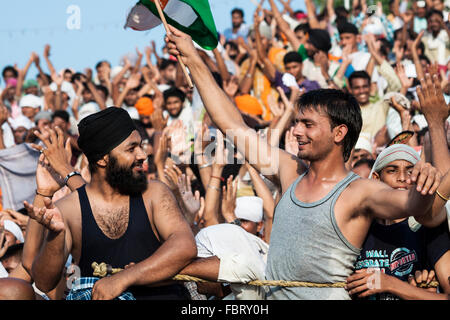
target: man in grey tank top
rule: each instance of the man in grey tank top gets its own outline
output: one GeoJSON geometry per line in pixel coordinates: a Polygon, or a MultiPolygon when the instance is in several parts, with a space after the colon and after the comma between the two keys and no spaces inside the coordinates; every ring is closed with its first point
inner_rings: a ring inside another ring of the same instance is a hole
{"type": "MultiPolygon", "coordinates": [[[[217,127],[231,139],[250,164],[264,175],[274,176],[280,181],[283,195],[275,211],[267,263],[266,278],[272,280],[302,281],[320,283],[344,282],[351,272],[373,218],[394,219],[411,216],[426,226],[434,226],[443,222],[445,217],[439,208],[444,205],[434,196],[441,180],[439,172],[429,164],[421,161],[416,164],[410,182],[417,185],[410,190],[395,190],[381,182],[360,178],[346,169],[345,164],[359,136],[362,124],[360,107],[354,97],[341,91],[330,89],[316,90],[303,94],[297,102],[296,124],[293,132],[298,142],[298,157],[293,156],[281,149],[269,145],[267,141],[246,125],[239,111],[225,93],[216,83],[210,71],[198,54],[189,36],[170,26],[171,34],[166,37],[170,54],[180,55],[190,71],[208,113],[217,127]],[[308,167],[303,160],[309,162],[308,167]]],[[[350,299],[347,291],[343,288],[272,287],[267,299],[350,299]]],[[[439,92],[440,84],[429,79],[421,86],[439,92]]],[[[423,103],[430,103],[429,96],[423,103]]],[[[450,192],[444,188],[441,193],[450,192]]]]}

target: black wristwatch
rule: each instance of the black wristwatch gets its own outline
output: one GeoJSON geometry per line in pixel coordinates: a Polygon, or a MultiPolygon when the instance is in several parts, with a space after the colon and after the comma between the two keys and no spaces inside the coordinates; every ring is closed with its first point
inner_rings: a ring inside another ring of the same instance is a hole
{"type": "Polygon", "coordinates": [[[230,222],[230,224],[234,224],[238,226],[242,225],[241,224],[241,220],[238,218],[237,217],[234,221],[230,222]]]}

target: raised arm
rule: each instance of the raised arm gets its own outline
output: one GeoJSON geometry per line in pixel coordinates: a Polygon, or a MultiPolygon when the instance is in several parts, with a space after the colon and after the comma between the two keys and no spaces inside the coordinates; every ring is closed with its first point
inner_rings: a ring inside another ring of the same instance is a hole
{"type": "Polygon", "coordinates": [[[299,48],[301,44],[294,32],[290,27],[288,23],[282,18],[282,16],[277,7],[274,0],[269,0],[270,5],[275,19],[278,26],[281,31],[286,37],[290,43],[293,49],[293,50],[297,51],[299,48]]]}
{"type": "Polygon", "coordinates": [[[254,130],[250,129],[245,123],[238,109],[227,96],[224,91],[219,88],[204,62],[200,58],[195,49],[189,36],[170,26],[171,32],[166,38],[170,52],[175,55],[181,55],[185,63],[189,68],[194,81],[198,89],[206,109],[211,118],[221,131],[227,135],[242,154],[244,154],[247,161],[253,165],[262,173],[266,175],[281,175],[294,176],[298,167],[298,159],[293,158],[289,155],[280,149],[271,147],[265,140],[259,138],[254,130]],[[280,161],[283,161],[283,166],[279,166],[280,161]]]}
{"type": "Polygon", "coordinates": [[[435,194],[438,187],[440,192],[450,192],[449,188],[450,184],[450,176],[448,173],[442,180],[439,171],[428,163],[420,161],[415,165],[412,173],[407,182],[415,186],[406,191],[402,190],[395,190],[381,182],[369,180],[363,180],[359,181],[354,185],[363,190],[360,208],[371,214],[376,218],[388,220],[393,220],[407,217],[414,216],[418,222],[428,227],[433,227],[443,222],[442,208],[445,203],[435,194]]]}
{"type": "Polygon", "coordinates": [[[261,35],[259,31],[259,27],[264,18],[258,14],[259,10],[256,10],[254,17],[254,28],[255,38],[257,53],[259,58],[263,63],[262,70],[271,83],[275,80],[276,73],[276,69],[274,65],[270,60],[267,55],[264,49],[262,44],[261,35]]]}
{"type": "Polygon", "coordinates": [[[49,44],[47,44],[44,49],[44,53],[43,55],[49,69],[50,74],[52,74],[56,73],[56,71],[53,65],[50,60],[50,50],[51,48],[49,44]]]}

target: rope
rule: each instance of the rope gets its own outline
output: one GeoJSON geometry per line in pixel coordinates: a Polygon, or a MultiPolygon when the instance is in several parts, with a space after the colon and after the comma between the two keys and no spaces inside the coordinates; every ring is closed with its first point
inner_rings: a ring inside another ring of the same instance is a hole
{"type": "MultiPolygon", "coordinates": [[[[245,283],[238,283],[243,284],[257,286],[269,286],[292,287],[296,287],[333,288],[341,288],[345,287],[346,283],[345,282],[329,283],[318,283],[299,281],[271,280],[256,280],[245,283]]],[[[99,277],[104,277],[108,275],[114,274],[123,270],[124,269],[118,268],[113,268],[105,263],[99,263],[93,262],[92,265],[93,270],[93,275],[99,277]]],[[[183,275],[177,274],[171,279],[177,281],[191,281],[201,283],[209,283],[214,282],[207,280],[188,275],[183,275]]],[[[423,283],[419,284],[419,288],[435,288],[439,286],[439,284],[437,281],[433,281],[428,284],[423,283]]]]}

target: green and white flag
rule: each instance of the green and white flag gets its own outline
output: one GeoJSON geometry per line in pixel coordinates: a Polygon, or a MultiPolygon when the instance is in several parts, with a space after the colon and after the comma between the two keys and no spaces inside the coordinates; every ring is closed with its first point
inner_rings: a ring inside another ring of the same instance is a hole
{"type": "MultiPolygon", "coordinates": [[[[218,42],[218,36],[208,0],[159,0],[160,4],[168,24],[190,35],[194,41],[204,49],[211,50],[217,46],[218,42]]],[[[158,0],[140,0],[129,13],[125,27],[129,27],[140,31],[152,29],[162,23],[159,17],[159,14],[154,2],[158,0]]]]}

